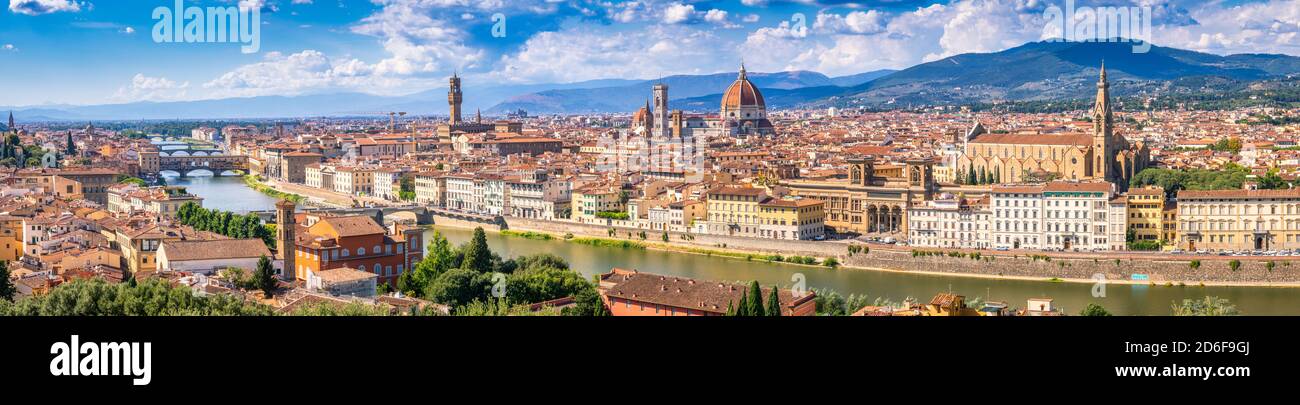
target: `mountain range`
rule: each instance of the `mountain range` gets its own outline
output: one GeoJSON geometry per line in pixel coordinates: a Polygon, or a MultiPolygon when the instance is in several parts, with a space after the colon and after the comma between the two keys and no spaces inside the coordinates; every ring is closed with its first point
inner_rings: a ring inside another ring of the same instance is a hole
{"type": "MultiPolygon", "coordinates": [[[[749,78],[761,89],[770,108],[815,107],[952,105],[1012,101],[1087,99],[1094,94],[1098,71],[1104,59],[1115,95],[1159,95],[1213,91],[1230,82],[1240,87],[1251,83],[1300,73],[1300,57],[1271,54],[1243,54],[1222,56],[1153,45],[1147,53],[1133,53],[1131,43],[1042,41],[1029,43],[999,52],[962,54],[898,70],[880,70],[835,78],[809,71],[750,73],[749,78]]],[[[385,111],[404,111],[415,115],[447,114],[446,87],[403,96],[382,96],[359,93],[343,93],[169,102],[146,102],[85,106],[55,105],[24,107],[0,107],[0,111],[12,109],[20,122],[94,120],[280,118],[288,117],[381,115],[385,111]]],[[[676,75],[653,80],[611,79],[559,84],[479,85],[466,81],[464,111],[497,115],[522,109],[532,114],[630,112],[648,103],[654,83],[668,84],[671,108],[700,112],[716,111],[723,91],[736,79],[736,72],[701,75],[676,75]]]]}

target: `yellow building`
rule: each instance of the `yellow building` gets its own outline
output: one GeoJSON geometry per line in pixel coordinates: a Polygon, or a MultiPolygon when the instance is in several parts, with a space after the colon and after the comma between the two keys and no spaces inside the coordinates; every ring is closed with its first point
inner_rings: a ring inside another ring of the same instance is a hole
{"type": "Polygon", "coordinates": [[[800,240],[809,240],[824,237],[825,217],[824,202],[813,199],[798,199],[794,200],[778,199],[770,199],[759,204],[759,221],[760,225],[758,237],[777,239],[800,240]]]}
{"type": "Polygon", "coordinates": [[[1133,241],[1169,241],[1165,237],[1164,217],[1165,213],[1165,190],[1160,187],[1150,186],[1144,188],[1128,190],[1127,198],[1126,215],[1127,228],[1134,236],[1133,241]]]}
{"type": "Polygon", "coordinates": [[[22,242],[24,223],[24,218],[6,215],[0,216],[0,261],[14,261],[20,258],[23,254],[23,240],[22,242]]]}
{"type": "Polygon", "coordinates": [[[1179,190],[1178,195],[1178,247],[1187,250],[1258,250],[1262,251],[1300,249],[1300,189],[1282,190],[1232,190],[1198,191],[1179,190]]]}
{"type": "Polygon", "coordinates": [[[1163,214],[1162,235],[1162,239],[1168,243],[1173,244],[1177,239],[1178,212],[1177,201],[1169,201],[1165,203],[1163,214]]]}
{"type": "Polygon", "coordinates": [[[769,198],[764,189],[734,186],[722,186],[707,192],[706,221],[696,221],[695,232],[715,235],[746,236],[755,237],[760,236],[760,226],[759,205],[769,198]]]}

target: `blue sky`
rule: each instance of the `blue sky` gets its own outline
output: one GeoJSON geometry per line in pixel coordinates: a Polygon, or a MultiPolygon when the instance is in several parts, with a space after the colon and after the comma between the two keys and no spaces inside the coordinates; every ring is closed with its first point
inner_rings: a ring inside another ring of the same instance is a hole
{"type": "MultiPolygon", "coordinates": [[[[737,0],[711,1],[659,0],[189,0],[184,6],[252,6],[261,11],[261,46],[257,53],[243,53],[237,43],[155,43],[153,36],[155,7],[174,8],[174,0],[1,0],[9,3],[0,13],[0,105],[85,104],[185,100],[268,95],[292,95],[353,91],[389,95],[408,94],[441,86],[453,71],[461,71],[469,86],[502,83],[553,83],[614,78],[646,79],[665,75],[734,71],[742,58],[751,71],[812,70],[835,76],[886,68],[901,68],[965,52],[993,52],[1045,37],[1047,6],[1065,7],[1065,0],[945,0],[941,1],[737,0]],[[505,16],[505,36],[493,36],[493,14],[505,16]]],[[[1215,1],[1167,0],[1078,0],[1076,5],[1153,6],[1155,26],[1151,37],[1156,44],[1219,54],[1250,52],[1300,54],[1300,0],[1215,1]]]]}

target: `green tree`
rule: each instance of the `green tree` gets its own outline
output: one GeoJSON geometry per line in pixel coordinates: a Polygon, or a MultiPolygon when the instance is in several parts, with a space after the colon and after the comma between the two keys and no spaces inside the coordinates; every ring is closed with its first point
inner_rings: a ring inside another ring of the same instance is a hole
{"type": "Polygon", "coordinates": [[[187,286],[176,286],[157,278],[150,278],[139,282],[134,286],[124,283],[109,284],[101,278],[79,279],[57,286],[48,294],[22,299],[7,308],[0,315],[27,316],[270,316],[275,314],[270,307],[253,302],[247,302],[234,295],[226,294],[217,294],[209,296],[196,296],[187,286]]]}
{"type": "Polygon", "coordinates": [[[8,301],[13,301],[14,297],[16,294],[16,288],[10,278],[10,272],[7,261],[0,261],[0,299],[8,301]]]}
{"type": "Polygon", "coordinates": [[[750,316],[749,311],[748,311],[750,307],[748,301],[748,290],[742,290],[742,296],[740,300],[735,309],[734,315],[743,317],[744,316],[750,316]]]}
{"type": "Polygon", "coordinates": [[[72,132],[67,131],[65,155],[71,157],[77,155],[77,149],[73,139],[72,132]]]}
{"type": "Polygon", "coordinates": [[[1239,260],[1234,259],[1230,261],[1229,260],[1228,265],[1231,271],[1235,272],[1239,270],[1241,263],[1239,260]]]}
{"type": "Polygon", "coordinates": [[[1212,296],[1207,296],[1200,300],[1186,299],[1180,304],[1175,303],[1172,307],[1173,316],[1230,316],[1239,315],[1238,309],[1226,299],[1212,296]]]}
{"type": "Polygon", "coordinates": [[[449,269],[459,267],[459,263],[456,260],[456,255],[449,241],[439,232],[435,230],[427,246],[424,259],[415,265],[409,283],[407,292],[416,296],[423,296],[427,288],[436,278],[449,269]]]}
{"type": "Polygon", "coordinates": [[[488,272],[492,271],[492,261],[491,252],[487,244],[485,232],[480,226],[474,230],[472,238],[464,248],[464,260],[462,263],[462,268],[482,273],[488,272]]]}
{"type": "Polygon", "coordinates": [[[782,316],[782,307],[779,298],[779,288],[774,285],[771,290],[771,293],[768,298],[766,313],[766,316],[782,316]]]}
{"type": "Polygon", "coordinates": [[[263,292],[265,298],[271,298],[278,285],[275,275],[275,271],[271,262],[264,254],[258,261],[254,279],[256,288],[263,292]]]}
{"type": "Polygon", "coordinates": [[[454,307],[459,307],[477,300],[484,300],[488,298],[492,284],[490,274],[477,272],[466,268],[449,269],[441,274],[426,287],[425,297],[433,301],[454,307]]]}
{"type": "Polygon", "coordinates": [[[594,287],[577,272],[551,267],[535,267],[508,275],[507,282],[506,295],[512,302],[529,303],[542,302],[567,297],[575,296],[580,292],[594,287]]]}
{"type": "Polygon", "coordinates": [[[762,294],[760,286],[757,281],[751,281],[748,292],[748,296],[751,297],[748,303],[748,307],[746,310],[747,316],[762,316],[766,315],[762,300],[762,294]]]}
{"type": "Polygon", "coordinates": [[[1085,308],[1080,314],[1082,316],[1112,316],[1106,309],[1101,306],[1094,303],[1089,303],[1085,308]]]}
{"type": "Polygon", "coordinates": [[[574,297],[575,305],[564,309],[561,313],[567,316],[611,316],[610,311],[605,305],[598,292],[593,288],[587,288],[577,293],[574,297]]]}
{"type": "Polygon", "coordinates": [[[1279,174],[1277,169],[1271,169],[1263,176],[1259,178],[1257,182],[1259,189],[1290,189],[1290,184],[1283,179],[1279,174]]]}
{"type": "Polygon", "coordinates": [[[413,276],[415,273],[415,269],[413,268],[405,271],[400,274],[397,280],[396,290],[408,296],[417,296],[418,286],[414,285],[413,276]]]}

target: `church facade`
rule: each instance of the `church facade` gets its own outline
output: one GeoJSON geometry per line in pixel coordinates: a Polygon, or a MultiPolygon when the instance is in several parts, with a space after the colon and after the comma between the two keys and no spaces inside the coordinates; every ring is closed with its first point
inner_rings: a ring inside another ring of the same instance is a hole
{"type": "Polygon", "coordinates": [[[1091,117],[1093,125],[1091,133],[1054,133],[1008,134],[990,133],[977,123],[963,140],[963,153],[956,161],[957,181],[969,183],[970,178],[986,179],[987,183],[1019,183],[1030,179],[1107,180],[1125,190],[1131,178],[1149,165],[1149,150],[1143,142],[1130,143],[1124,136],[1115,133],[1112,108],[1106,71],[1103,64],[1097,88],[1096,102],[1091,117]]]}

